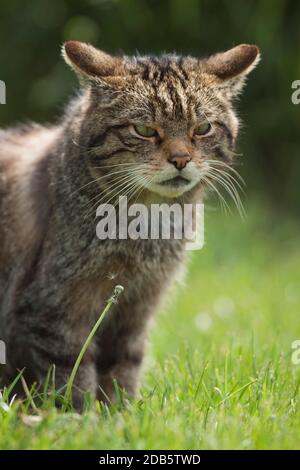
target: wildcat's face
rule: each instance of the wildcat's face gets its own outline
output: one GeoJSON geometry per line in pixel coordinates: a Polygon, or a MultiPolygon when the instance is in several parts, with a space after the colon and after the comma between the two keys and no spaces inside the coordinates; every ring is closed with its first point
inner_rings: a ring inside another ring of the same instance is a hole
{"type": "Polygon", "coordinates": [[[205,60],[166,55],[159,58],[113,58],[87,45],[71,42],[66,45],[66,55],[68,62],[87,78],[91,84],[91,104],[86,117],[84,135],[90,134],[88,142],[90,161],[95,177],[105,176],[98,181],[111,188],[114,195],[114,186],[121,194],[134,195],[145,189],[166,197],[175,198],[197,186],[215,187],[213,181],[225,173],[231,162],[239,124],[231,107],[231,100],[241,89],[246,75],[257,61],[258,51],[255,46],[240,46],[232,50],[205,60]]]}

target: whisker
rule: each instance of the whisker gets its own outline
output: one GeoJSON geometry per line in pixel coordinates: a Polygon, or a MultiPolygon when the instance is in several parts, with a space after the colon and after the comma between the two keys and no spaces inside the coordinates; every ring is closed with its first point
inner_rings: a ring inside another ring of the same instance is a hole
{"type": "Polygon", "coordinates": [[[136,161],[134,162],[124,162],[110,165],[94,166],[92,167],[97,169],[100,168],[109,168],[123,166],[128,166],[137,165],[141,166],[145,164],[141,163],[137,163],[136,161]]]}
{"type": "Polygon", "coordinates": [[[141,185],[151,179],[151,176],[143,174],[142,177],[131,185],[128,185],[128,189],[127,190],[127,185],[125,188],[121,188],[121,189],[117,194],[113,195],[108,202],[112,200],[111,199],[116,198],[120,195],[121,192],[125,191],[123,195],[122,193],[123,196],[127,196],[129,200],[132,196],[132,194],[136,189],[138,190],[139,188],[143,189],[147,189],[141,185]]]}
{"type": "MultiPolygon", "coordinates": [[[[105,195],[109,195],[116,186],[119,187],[122,182],[124,182],[124,183],[128,181],[133,177],[135,177],[135,176],[131,174],[127,174],[125,178],[124,179],[124,175],[118,177],[113,179],[111,183],[112,183],[109,187],[108,189],[111,190],[105,195]]],[[[100,194],[98,194],[89,201],[89,203],[98,198],[101,194],[105,193],[105,189],[103,189],[100,194]]],[[[135,175],[138,175],[139,173],[140,172],[135,172],[135,175]]]]}
{"type": "MultiPolygon", "coordinates": [[[[234,151],[227,148],[226,151],[226,153],[228,153],[233,156],[236,157],[243,157],[243,154],[242,153],[238,153],[234,151]]],[[[212,150],[217,149],[215,148],[219,148],[219,145],[214,145],[216,146],[212,146],[212,150]]]]}
{"type": "Polygon", "coordinates": [[[129,175],[127,179],[122,183],[119,185],[115,185],[118,186],[114,189],[113,189],[106,194],[105,195],[101,194],[101,196],[91,208],[88,212],[88,214],[92,211],[95,206],[101,204],[109,204],[110,201],[119,194],[132,184],[133,184],[136,179],[137,175],[135,174],[133,175],[129,175]],[[109,195],[110,194],[115,192],[117,189],[117,194],[113,194],[109,200],[104,202],[103,201],[104,197],[109,195]]]}
{"type": "Polygon", "coordinates": [[[86,149],[88,149],[92,147],[85,146],[76,142],[74,138],[71,139],[71,140],[74,145],[79,148],[86,149]]]}
{"type": "Polygon", "coordinates": [[[212,159],[208,159],[205,161],[209,164],[213,163],[214,164],[218,166],[224,167],[235,174],[242,184],[245,186],[246,184],[242,177],[233,167],[226,163],[219,160],[212,159]]]}
{"type": "MultiPolygon", "coordinates": [[[[146,175],[147,176],[143,176],[140,181],[137,181],[131,185],[129,187],[124,193],[123,196],[128,198],[128,202],[129,201],[131,197],[135,194],[137,190],[141,189],[142,190],[146,188],[140,185],[148,180],[150,180],[150,178],[146,175]]],[[[118,193],[113,196],[112,197],[107,203],[109,203],[111,199],[115,198],[115,200],[120,193],[120,190],[118,193]]]]}
{"type": "Polygon", "coordinates": [[[102,194],[104,195],[108,189],[109,190],[108,194],[113,191],[113,188],[118,187],[119,187],[122,182],[127,182],[128,179],[131,179],[131,175],[126,174],[125,176],[123,175],[115,178],[109,183],[111,183],[109,187],[110,188],[105,188],[103,189],[88,201],[85,205],[85,206],[89,204],[93,201],[99,198],[102,194]]]}
{"type": "Polygon", "coordinates": [[[214,171],[218,174],[222,176],[226,179],[228,179],[240,189],[243,193],[245,192],[243,187],[241,183],[235,177],[229,173],[225,171],[222,171],[218,168],[211,166],[210,170],[208,171],[214,171]]]}
{"type": "Polygon", "coordinates": [[[225,179],[221,174],[216,172],[210,171],[207,175],[213,177],[215,181],[219,183],[228,193],[234,202],[242,219],[245,219],[246,214],[239,194],[237,190],[232,181],[228,180],[225,179]]]}
{"type": "MultiPolygon", "coordinates": [[[[156,175],[152,175],[152,176],[153,177],[149,176],[143,180],[143,186],[141,186],[140,190],[137,195],[134,202],[135,204],[136,202],[144,190],[146,190],[146,184],[147,184],[151,183],[155,176],[156,175]]],[[[129,197],[133,197],[136,193],[138,191],[136,191],[129,197]]]]}
{"type": "MultiPolygon", "coordinates": [[[[88,205],[90,206],[85,215],[85,217],[89,215],[93,210],[94,207],[98,205],[102,202],[104,197],[111,193],[112,193],[117,190],[120,186],[120,182],[119,181],[115,188],[110,190],[106,195],[105,192],[106,191],[101,191],[100,194],[98,194],[87,203],[86,206],[88,205]],[[92,205],[90,204],[94,201],[95,201],[92,205]]],[[[128,183],[129,177],[124,180],[124,181],[122,185],[123,186],[128,183]]],[[[108,202],[103,202],[106,203],[108,202]]]]}
{"type": "Polygon", "coordinates": [[[225,212],[228,210],[231,214],[231,210],[230,207],[223,196],[220,192],[211,181],[206,177],[202,177],[202,179],[209,187],[213,189],[213,190],[218,196],[223,208],[226,209],[225,212]]]}
{"type": "MultiPolygon", "coordinates": [[[[114,194],[107,200],[109,201],[105,201],[104,204],[108,204],[115,200],[116,201],[119,195],[120,196],[126,196],[128,192],[129,192],[138,185],[137,181],[134,179],[133,179],[125,185],[126,186],[121,188],[117,188],[114,190],[114,194]]],[[[113,203],[113,206],[115,206],[115,203],[113,203]]],[[[101,203],[101,200],[98,202],[101,203]]]]}
{"type": "Polygon", "coordinates": [[[226,171],[222,171],[218,168],[216,168],[212,166],[209,170],[209,172],[213,172],[220,177],[224,178],[226,182],[236,190],[236,186],[243,192],[244,192],[244,188],[242,187],[240,183],[234,176],[230,174],[226,171]]]}
{"type": "MultiPolygon", "coordinates": [[[[91,181],[82,186],[78,189],[74,191],[71,195],[73,195],[78,192],[82,190],[84,188],[92,184],[97,183],[101,180],[105,178],[111,177],[111,176],[122,173],[122,174],[127,173],[128,173],[129,170],[126,168],[124,168],[117,171],[103,175],[102,176],[91,181]]],[[[137,169],[141,167],[141,165],[137,163],[135,167],[130,167],[130,170],[137,169]]]]}

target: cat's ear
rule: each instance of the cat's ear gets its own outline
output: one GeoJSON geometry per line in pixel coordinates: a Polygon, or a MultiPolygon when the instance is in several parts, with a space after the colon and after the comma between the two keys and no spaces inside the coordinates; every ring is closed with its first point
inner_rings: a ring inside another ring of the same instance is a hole
{"type": "Polygon", "coordinates": [[[124,60],[120,57],[114,57],[96,48],[89,44],[77,41],[68,41],[64,43],[62,50],[62,54],[67,64],[78,74],[80,78],[91,80],[103,79],[105,81],[109,80],[110,76],[112,78],[123,76],[124,72],[124,60]]]}
{"type": "Polygon", "coordinates": [[[206,72],[214,75],[217,79],[218,86],[230,100],[232,98],[240,93],[244,85],[246,77],[256,66],[260,59],[260,55],[258,47],[255,45],[242,44],[225,52],[214,55],[204,61],[204,68],[206,72]]]}

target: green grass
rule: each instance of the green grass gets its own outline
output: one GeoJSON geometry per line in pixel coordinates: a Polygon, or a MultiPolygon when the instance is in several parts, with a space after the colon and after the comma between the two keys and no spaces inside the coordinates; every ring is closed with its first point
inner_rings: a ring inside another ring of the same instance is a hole
{"type": "Polygon", "coordinates": [[[299,224],[284,218],[284,214],[271,216],[254,206],[249,212],[249,219],[244,223],[236,216],[222,216],[219,211],[206,210],[206,244],[204,249],[194,254],[185,286],[176,288],[169,304],[158,317],[151,334],[140,396],[132,402],[120,395],[120,403],[110,409],[102,407],[87,398],[86,411],[82,416],[55,410],[52,398],[42,397],[41,403],[35,398],[36,411],[29,399],[23,403],[16,401],[9,407],[5,406],[13,398],[13,391],[0,402],[0,449],[94,449],[218,449],[239,448],[244,449],[299,448],[300,436],[299,388],[300,380],[300,365],[293,365],[291,343],[300,337],[300,261],[299,224]],[[39,415],[37,424],[29,415],[39,415]]]}

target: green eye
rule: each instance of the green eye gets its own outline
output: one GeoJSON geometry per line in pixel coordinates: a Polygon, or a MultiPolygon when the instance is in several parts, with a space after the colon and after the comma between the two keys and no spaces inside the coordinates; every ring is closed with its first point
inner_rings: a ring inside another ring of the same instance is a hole
{"type": "Polygon", "coordinates": [[[194,135],[198,136],[202,136],[208,134],[211,129],[211,125],[209,122],[205,122],[199,125],[194,128],[194,135]]]}
{"type": "Polygon", "coordinates": [[[136,133],[143,137],[149,138],[153,137],[157,135],[157,131],[153,128],[148,126],[139,125],[133,126],[136,133]]]}

